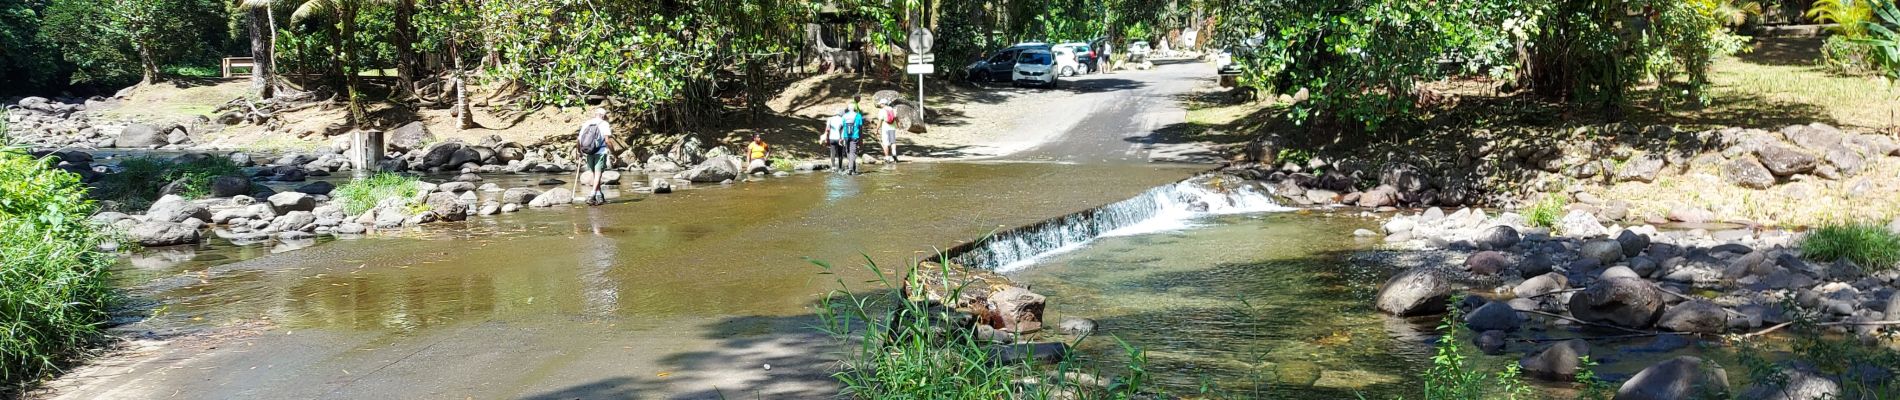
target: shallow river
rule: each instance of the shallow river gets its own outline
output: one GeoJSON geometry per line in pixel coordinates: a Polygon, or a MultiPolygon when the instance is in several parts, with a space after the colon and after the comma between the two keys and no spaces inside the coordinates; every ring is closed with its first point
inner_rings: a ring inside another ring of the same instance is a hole
{"type": "Polygon", "coordinates": [[[812,302],[843,279],[859,290],[872,290],[870,271],[857,267],[867,255],[889,271],[910,259],[996,230],[1109,203],[1190,175],[1204,167],[1157,165],[1082,166],[1048,163],[917,163],[856,177],[816,173],[657,195],[633,194],[612,205],[558,211],[532,210],[394,236],[330,241],[296,251],[273,253],[271,246],[210,244],[197,249],[162,249],[133,256],[119,267],[119,280],[134,298],[152,302],[156,317],[131,327],[156,333],[224,326],[238,339],[196,348],[178,344],[156,362],[122,366],[137,379],[105,379],[68,393],[76,397],[146,397],[164,393],[189,393],[206,398],[474,397],[478,398],[618,396],[708,398],[741,394],[781,398],[833,394],[826,343],[810,331],[812,302]],[[806,258],[834,261],[839,275],[823,275],[806,258]]]}

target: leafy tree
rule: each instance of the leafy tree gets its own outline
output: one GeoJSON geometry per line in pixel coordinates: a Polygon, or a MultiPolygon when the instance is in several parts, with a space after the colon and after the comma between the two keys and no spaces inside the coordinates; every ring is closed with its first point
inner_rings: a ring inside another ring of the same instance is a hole
{"type": "Polygon", "coordinates": [[[275,29],[270,0],[242,0],[239,4],[245,19],[253,62],[252,85],[253,95],[261,99],[268,99],[274,97],[275,67],[275,50],[273,42],[275,29]]]}
{"type": "Polygon", "coordinates": [[[333,64],[341,74],[346,97],[349,120],[354,125],[361,125],[367,122],[367,116],[362,103],[364,97],[360,91],[360,81],[357,62],[359,48],[355,37],[358,26],[358,15],[369,0],[306,0],[297,7],[292,16],[293,22],[302,21],[314,18],[327,17],[327,21],[333,24],[334,31],[331,37],[331,46],[333,53],[333,64]]]}
{"type": "Polygon", "coordinates": [[[64,83],[62,77],[66,68],[60,63],[55,47],[38,34],[42,26],[42,15],[47,2],[36,0],[0,0],[0,76],[7,76],[11,87],[0,88],[0,91],[32,91],[64,83]]]}

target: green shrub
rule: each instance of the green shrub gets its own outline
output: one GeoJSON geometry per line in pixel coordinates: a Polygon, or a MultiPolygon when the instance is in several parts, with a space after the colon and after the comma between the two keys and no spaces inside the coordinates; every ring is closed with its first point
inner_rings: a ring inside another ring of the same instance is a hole
{"type": "Polygon", "coordinates": [[[242,168],[227,158],[213,156],[182,163],[175,163],[169,160],[152,157],[130,157],[119,162],[120,172],[106,175],[99,184],[98,199],[117,201],[133,209],[141,209],[159,197],[164,186],[180,179],[186,179],[188,183],[179,195],[188,198],[199,198],[209,194],[212,180],[220,176],[243,176],[242,168]]]}
{"type": "MultiPolygon", "coordinates": [[[[1074,385],[1063,372],[1087,371],[1074,361],[1064,361],[1054,366],[998,363],[992,359],[989,345],[956,328],[944,329],[946,319],[956,318],[955,312],[920,301],[907,301],[891,291],[879,291],[890,295],[861,296],[842,288],[828,293],[816,312],[822,322],[819,329],[851,347],[845,352],[841,369],[832,376],[842,384],[845,397],[861,399],[966,399],[1129,398],[1141,393],[1147,379],[1145,370],[1146,354],[1140,349],[1118,340],[1128,357],[1127,373],[1105,388],[1082,389],[1088,385],[1074,385]],[[1022,384],[1032,380],[1039,384],[1022,384]]],[[[913,264],[905,276],[914,278],[923,275],[949,272],[920,270],[913,264]]],[[[878,281],[888,288],[892,282],[871,262],[866,267],[878,274],[878,281]]],[[[829,274],[831,267],[823,262],[813,261],[829,274]]]]}
{"type": "Polygon", "coordinates": [[[333,194],[334,200],[339,202],[347,214],[356,215],[376,207],[383,200],[389,198],[411,199],[418,195],[418,178],[394,173],[379,173],[370,177],[352,181],[337,188],[333,194]]]}
{"type": "Polygon", "coordinates": [[[1866,38],[1855,40],[1869,47],[1870,64],[1891,78],[1900,79],[1900,1],[1889,0],[1883,3],[1876,1],[1862,2],[1872,5],[1873,12],[1880,18],[1865,22],[1864,26],[1868,34],[1866,38]]]}
{"type": "Polygon", "coordinates": [[[1831,72],[1847,75],[1870,75],[1878,72],[1878,67],[1874,61],[1873,47],[1867,44],[1850,39],[1843,36],[1835,35],[1824,40],[1821,50],[1821,63],[1831,72]]]}
{"type": "Polygon", "coordinates": [[[1830,262],[1842,259],[1850,260],[1865,268],[1878,270],[1895,268],[1896,264],[1900,264],[1900,236],[1877,224],[1850,223],[1824,226],[1814,229],[1803,239],[1800,245],[1805,256],[1815,260],[1830,262]]]}
{"type": "Polygon", "coordinates": [[[1525,212],[1526,222],[1532,226],[1554,229],[1564,213],[1564,208],[1567,202],[1563,195],[1554,193],[1548,195],[1543,199],[1529,207],[1525,212]]]}
{"type": "Polygon", "coordinates": [[[113,258],[96,250],[105,239],[91,228],[87,220],[95,205],[85,198],[86,190],[75,175],[50,168],[51,161],[33,159],[16,149],[0,150],[0,366],[0,393],[10,392],[55,370],[58,364],[99,337],[99,324],[107,319],[105,310],[112,298],[106,275],[113,258]]]}

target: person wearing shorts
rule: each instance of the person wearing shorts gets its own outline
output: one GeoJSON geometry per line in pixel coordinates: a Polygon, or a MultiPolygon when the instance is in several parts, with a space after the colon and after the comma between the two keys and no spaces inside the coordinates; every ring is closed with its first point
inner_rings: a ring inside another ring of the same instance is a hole
{"type": "Polygon", "coordinates": [[[605,196],[602,190],[602,176],[610,166],[610,157],[615,150],[612,139],[611,125],[605,120],[607,111],[603,108],[596,108],[591,111],[592,118],[582,123],[581,132],[577,137],[583,152],[582,156],[584,172],[592,175],[591,183],[588,202],[597,205],[605,202],[605,196]]]}

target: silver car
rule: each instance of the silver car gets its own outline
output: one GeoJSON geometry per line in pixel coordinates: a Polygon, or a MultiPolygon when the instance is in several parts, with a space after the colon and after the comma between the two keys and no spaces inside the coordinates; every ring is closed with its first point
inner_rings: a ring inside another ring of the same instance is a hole
{"type": "Polygon", "coordinates": [[[1020,52],[1017,57],[1011,79],[1013,83],[1020,85],[1031,84],[1048,88],[1057,88],[1057,72],[1055,68],[1055,57],[1053,53],[1047,50],[1039,49],[1032,49],[1020,52]]]}

